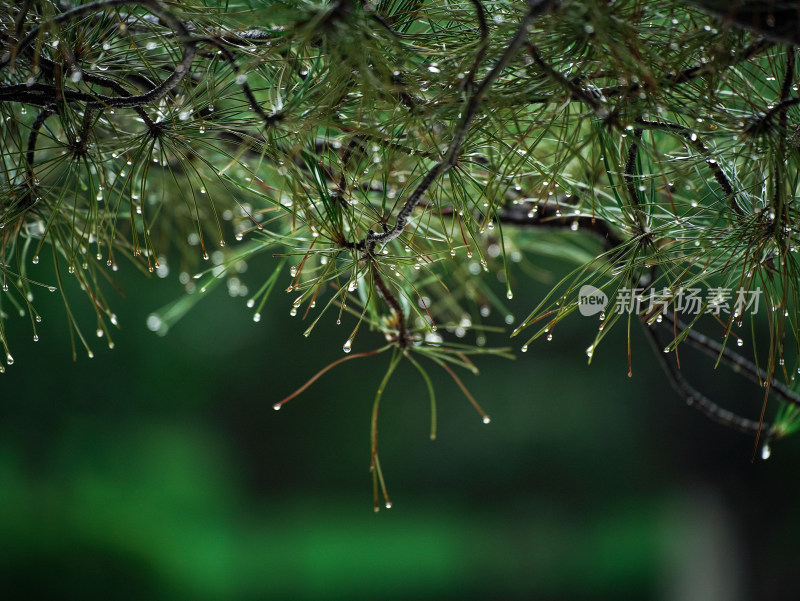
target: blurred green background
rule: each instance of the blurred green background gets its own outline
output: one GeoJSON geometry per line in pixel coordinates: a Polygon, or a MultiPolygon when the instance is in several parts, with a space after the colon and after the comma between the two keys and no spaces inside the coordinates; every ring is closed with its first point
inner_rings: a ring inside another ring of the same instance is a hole
{"type": "MultiPolygon", "coordinates": [[[[369,424],[372,399],[389,356],[346,362],[277,413],[270,406],[337,357],[352,325],[335,326],[333,315],[307,340],[299,317],[289,318],[290,299],[274,296],[257,324],[242,302],[216,289],[162,339],[145,328],[146,315],[182,294],[175,277],[147,282],[129,265],[122,265],[117,280],[126,297],[113,302],[121,324],[112,352],[94,338],[95,358],[72,361],[64,309],[57,294],[40,293],[36,305],[44,317],[36,344],[24,319],[10,320],[15,363],[0,379],[0,586],[3,598],[229,600],[272,599],[591,599],[724,600],[796,598],[797,537],[800,533],[795,472],[800,454],[798,439],[774,443],[772,459],[751,463],[752,440],[709,422],[673,394],[645,338],[633,328],[633,378],[627,378],[625,330],[617,327],[587,367],[584,350],[593,340],[596,324],[576,315],[558,327],[553,342],[537,342],[516,360],[479,359],[482,376],[463,378],[493,419],[487,427],[445,374],[432,370],[439,398],[439,438],[428,440],[428,400],[418,372],[403,363],[385,395],[380,420],[380,453],[394,507],[374,514],[369,471],[369,424]]],[[[760,390],[687,350],[682,355],[684,367],[703,391],[756,417],[760,408],[760,390]]],[[[539,300],[547,285],[519,287],[512,308],[521,319],[539,300]]],[[[356,353],[383,343],[364,331],[353,346],[356,353]]],[[[93,319],[85,311],[80,321],[91,334],[93,319]]],[[[248,273],[252,285],[259,277],[256,265],[248,273]]]]}

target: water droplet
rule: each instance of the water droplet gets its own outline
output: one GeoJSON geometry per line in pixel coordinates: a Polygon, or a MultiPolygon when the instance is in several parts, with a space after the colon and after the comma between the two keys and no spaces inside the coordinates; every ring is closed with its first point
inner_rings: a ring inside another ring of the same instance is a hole
{"type": "Polygon", "coordinates": [[[507,295],[506,295],[509,300],[513,299],[513,293],[510,289],[507,291],[507,295]]]}
{"type": "Polygon", "coordinates": [[[484,415],[486,416],[483,416],[483,420],[482,420],[484,424],[489,424],[490,422],[491,421],[489,416],[488,415],[484,415]]]}
{"type": "Polygon", "coordinates": [[[37,255],[32,258],[32,262],[33,264],[37,264],[39,263],[39,259],[38,255],[37,255]]]}
{"type": "Polygon", "coordinates": [[[297,309],[296,307],[292,307],[289,314],[293,317],[297,315],[297,309]]]}
{"type": "Polygon", "coordinates": [[[40,341],[39,340],[39,338],[38,334],[35,334],[33,337],[33,341],[36,342],[40,341]]]}
{"type": "Polygon", "coordinates": [[[275,411],[279,411],[281,409],[282,405],[279,403],[274,403],[272,407],[275,411]]]}
{"type": "Polygon", "coordinates": [[[762,447],[761,452],[761,456],[762,460],[766,460],[770,458],[771,454],[771,449],[768,443],[765,443],[762,447]]]}
{"type": "Polygon", "coordinates": [[[743,339],[741,338],[740,337],[737,341],[737,346],[742,347],[744,343],[743,339]]]}
{"type": "Polygon", "coordinates": [[[98,338],[102,338],[104,334],[104,331],[100,328],[98,328],[96,332],[96,334],[98,338]]]}
{"type": "Polygon", "coordinates": [[[549,333],[546,339],[548,340],[546,341],[552,341],[553,337],[552,333],[549,333]]]}
{"type": "Polygon", "coordinates": [[[526,352],[528,351],[528,345],[526,344],[521,347],[521,352],[525,353],[526,352]]]}
{"type": "Polygon", "coordinates": [[[56,287],[52,286],[49,286],[48,289],[49,292],[54,292],[56,291],[56,287]]]}
{"type": "Polygon", "coordinates": [[[343,350],[346,354],[351,352],[352,343],[352,339],[348,339],[343,346],[343,350]]]}
{"type": "Polygon", "coordinates": [[[155,332],[161,329],[163,323],[159,316],[155,315],[156,314],[152,314],[146,319],[146,324],[149,330],[155,332]]]}
{"type": "Polygon", "coordinates": [[[255,303],[254,299],[249,299],[246,304],[246,305],[248,308],[252,308],[253,307],[255,303]]]}
{"type": "Polygon", "coordinates": [[[385,506],[386,509],[391,509],[392,507],[392,503],[390,501],[386,501],[385,506]]]}
{"type": "Polygon", "coordinates": [[[253,316],[253,321],[255,322],[259,322],[261,319],[261,315],[259,312],[255,312],[253,316]]]}
{"type": "Polygon", "coordinates": [[[6,357],[6,361],[8,365],[12,365],[14,363],[14,359],[12,355],[9,352],[6,357]]]}

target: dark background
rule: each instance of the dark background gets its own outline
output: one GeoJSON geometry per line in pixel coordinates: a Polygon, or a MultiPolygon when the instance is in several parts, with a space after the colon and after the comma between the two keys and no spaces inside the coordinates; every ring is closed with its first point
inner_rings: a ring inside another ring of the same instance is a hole
{"type": "MultiPolygon", "coordinates": [[[[96,356],[72,361],[64,309],[57,294],[39,293],[35,303],[44,318],[35,344],[26,318],[11,318],[8,332],[15,361],[0,381],[0,589],[30,598],[214,600],[350,598],[732,600],[797,598],[798,465],[800,438],[775,442],[770,460],[751,463],[754,441],[716,425],[685,405],[670,388],[647,341],[632,324],[633,378],[628,378],[624,324],[605,340],[588,367],[584,350],[592,342],[597,323],[576,315],[557,327],[553,342],[538,341],[516,360],[478,359],[483,375],[462,377],[493,419],[487,427],[445,373],[431,366],[439,401],[439,438],[429,441],[429,406],[423,381],[410,364],[402,363],[384,396],[380,421],[380,454],[394,508],[374,514],[369,466],[369,422],[373,396],[388,362],[388,354],[350,361],[334,369],[278,413],[271,406],[337,357],[353,323],[335,326],[333,314],[306,340],[301,319],[288,317],[291,299],[280,294],[270,300],[258,324],[241,299],[228,298],[220,286],[162,338],[145,328],[147,314],[182,294],[175,278],[148,281],[125,264],[116,276],[127,298],[112,301],[121,323],[113,352],[94,336],[93,317],[75,308],[96,356]]],[[[763,397],[758,388],[686,349],[681,356],[685,372],[708,395],[757,419],[763,397]]],[[[520,319],[536,305],[546,287],[518,288],[512,308],[520,319]]],[[[354,353],[378,347],[383,341],[364,330],[355,341],[354,353]]],[[[250,268],[251,290],[257,286],[258,268],[250,268]]]]}

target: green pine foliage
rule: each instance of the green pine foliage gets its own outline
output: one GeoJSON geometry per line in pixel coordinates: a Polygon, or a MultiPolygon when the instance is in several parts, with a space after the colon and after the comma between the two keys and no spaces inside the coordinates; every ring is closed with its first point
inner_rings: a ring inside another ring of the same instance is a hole
{"type": "Polygon", "coordinates": [[[778,2],[729,3],[634,0],[378,0],[374,2],[100,0],[92,3],[30,0],[0,3],[0,263],[3,291],[0,296],[1,371],[14,360],[3,322],[23,317],[37,340],[37,295],[62,293],[76,350],[92,354],[94,334],[113,347],[114,271],[124,267],[181,279],[187,295],[146,320],[161,335],[213,286],[223,283],[259,320],[268,295],[287,292],[287,311],[301,319],[306,337],[322,319],[342,323],[344,356],[307,383],[342,361],[385,352],[388,368],[376,396],[372,425],[372,464],[377,487],[385,490],[376,448],[380,397],[399,361],[410,361],[429,387],[435,436],[435,394],[427,371],[443,369],[489,422],[457,373],[476,370],[475,355],[511,356],[510,348],[490,348],[488,314],[503,314],[523,352],[539,337],[552,338],[560,321],[578,311],[582,286],[593,285],[610,299],[599,321],[586,321],[598,333],[589,360],[611,327],[642,323],[677,393],[714,420],[769,441],[797,428],[798,212],[800,141],[796,18],[778,2]],[[764,386],[774,400],[759,416],[759,398],[750,417],[736,416],[703,395],[682,376],[674,355],[683,344],[696,346],[764,386]],[[515,322],[505,305],[521,280],[538,277],[550,261],[569,261],[575,268],[524,320],[515,322]],[[258,255],[270,256],[273,267],[249,290],[240,273],[258,255]],[[675,309],[685,289],[702,289],[700,312],[686,319],[675,309]],[[736,292],[760,294],[761,316],[735,310],[736,292]],[[73,320],[72,305],[87,302],[96,314],[96,325],[73,320]],[[387,343],[378,349],[361,346],[358,332],[379,331],[387,343]],[[761,343],[756,365],[738,351],[744,340],[761,343]],[[627,312],[623,306],[631,289],[646,299],[627,312]],[[705,290],[734,290],[727,306],[705,290]]]}

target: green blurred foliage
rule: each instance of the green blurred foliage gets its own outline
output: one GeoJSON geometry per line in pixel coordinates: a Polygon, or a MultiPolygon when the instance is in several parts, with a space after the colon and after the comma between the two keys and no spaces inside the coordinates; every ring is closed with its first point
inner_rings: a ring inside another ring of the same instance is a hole
{"type": "MultiPolygon", "coordinates": [[[[342,329],[325,323],[311,340],[299,336],[304,324],[283,318],[283,299],[277,298],[257,325],[237,300],[215,290],[163,339],[144,328],[145,316],[181,290],[172,278],[142,283],[142,274],[122,268],[117,279],[128,300],[121,307],[116,349],[71,363],[58,299],[43,297],[42,344],[21,345],[15,365],[3,376],[0,415],[0,585],[7,598],[146,599],[486,599],[707,599],[791,598],[795,539],[800,527],[793,505],[798,486],[786,477],[799,454],[793,439],[776,445],[772,459],[751,464],[752,440],[702,420],[669,390],[643,338],[634,337],[634,377],[629,380],[622,329],[588,367],[580,348],[592,340],[582,317],[568,319],[552,342],[539,341],[516,361],[483,360],[481,377],[465,380],[494,420],[486,427],[444,374],[433,374],[439,397],[439,437],[429,441],[427,394],[417,371],[402,364],[386,395],[381,416],[382,458],[395,508],[373,514],[368,471],[370,405],[387,360],[382,356],[350,362],[330,372],[278,414],[270,406],[339,354],[342,329]]],[[[710,393],[741,402],[751,414],[758,411],[759,391],[722,374],[703,383],[710,393]]],[[[526,289],[517,301],[523,310],[547,291],[545,284],[526,289]]],[[[11,321],[20,339],[29,326],[18,318],[11,321]]]]}

